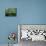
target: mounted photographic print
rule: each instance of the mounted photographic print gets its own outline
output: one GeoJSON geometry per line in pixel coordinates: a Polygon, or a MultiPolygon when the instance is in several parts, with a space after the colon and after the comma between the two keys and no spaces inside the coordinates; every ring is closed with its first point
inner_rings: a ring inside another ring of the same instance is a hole
{"type": "Polygon", "coordinates": [[[5,9],[5,16],[16,16],[17,14],[17,8],[9,8],[5,9]]]}

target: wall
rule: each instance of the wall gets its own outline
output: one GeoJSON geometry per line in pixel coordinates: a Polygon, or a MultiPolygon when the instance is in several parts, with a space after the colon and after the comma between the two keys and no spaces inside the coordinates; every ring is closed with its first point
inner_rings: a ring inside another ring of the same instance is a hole
{"type": "Polygon", "coordinates": [[[1,0],[0,3],[0,44],[8,43],[8,41],[7,37],[10,31],[11,32],[17,32],[18,31],[17,28],[17,24],[46,24],[46,0],[1,0]],[[5,8],[9,8],[10,7],[16,7],[17,9],[17,16],[15,17],[5,17],[5,8]]]}

